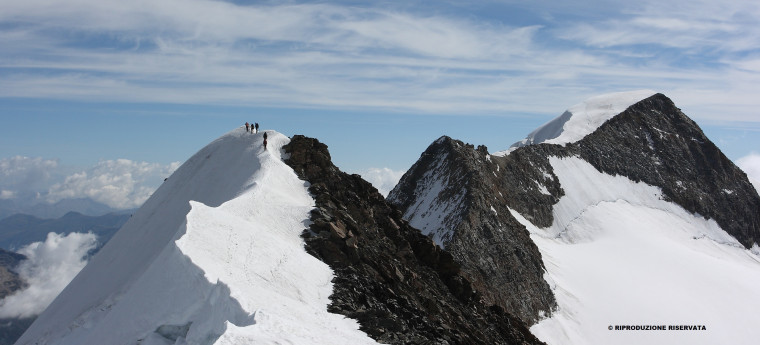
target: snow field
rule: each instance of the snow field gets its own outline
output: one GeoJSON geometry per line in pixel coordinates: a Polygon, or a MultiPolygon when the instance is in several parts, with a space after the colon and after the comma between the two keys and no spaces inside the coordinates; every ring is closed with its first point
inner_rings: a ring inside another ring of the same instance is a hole
{"type": "Polygon", "coordinates": [[[620,176],[611,176],[599,172],[588,163],[578,158],[550,158],[551,163],[566,193],[554,208],[555,223],[547,229],[538,229],[516,212],[511,212],[531,231],[531,237],[540,249],[547,270],[545,278],[555,292],[559,307],[551,317],[543,320],[530,329],[533,333],[548,344],[714,344],[718,343],[755,344],[760,337],[758,309],[760,301],[756,288],[760,282],[760,258],[744,248],[713,221],[687,212],[677,205],[662,200],[660,189],[641,183],[636,183],[620,176]],[[706,330],[623,331],[607,328],[621,325],[704,325],[706,330]]]}
{"type": "Polygon", "coordinates": [[[282,160],[282,146],[289,142],[287,136],[268,130],[268,149],[263,150],[263,133],[250,134],[239,128],[224,135],[201,150],[178,169],[82,271],[20,339],[18,344],[236,344],[245,343],[278,344],[358,344],[375,342],[358,330],[358,322],[326,312],[333,274],[328,266],[305,252],[300,234],[308,225],[309,212],[314,206],[305,185],[282,160]]]}
{"type": "Polygon", "coordinates": [[[647,90],[639,90],[606,94],[593,97],[571,107],[561,115],[549,121],[532,132],[524,139],[514,144],[507,150],[493,153],[500,157],[507,155],[518,147],[543,143],[564,145],[578,141],[590,134],[610,119],[626,110],[630,106],[655,94],[655,91],[647,90]]]}

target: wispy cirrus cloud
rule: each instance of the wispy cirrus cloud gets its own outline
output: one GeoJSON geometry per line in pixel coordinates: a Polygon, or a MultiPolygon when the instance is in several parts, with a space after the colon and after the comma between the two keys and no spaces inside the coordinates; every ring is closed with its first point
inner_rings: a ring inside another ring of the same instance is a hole
{"type": "Polygon", "coordinates": [[[499,86],[488,78],[475,80],[462,71],[483,71],[477,62],[495,62],[504,57],[526,55],[535,27],[487,27],[463,20],[440,17],[423,17],[377,9],[365,9],[326,5],[240,6],[216,1],[150,2],[108,7],[102,2],[75,1],[63,13],[39,11],[40,4],[34,1],[10,8],[5,15],[16,23],[1,36],[22,59],[5,59],[4,66],[12,70],[6,78],[13,86],[1,90],[5,97],[45,96],[90,99],[190,103],[198,102],[251,103],[282,105],[398,107],[424,110],[438,100],[433,95],[422,97],[427,91],[446,90],[453,84],[469,79],[480,84],[499,86]],[[90,47],[92,38],[103,42],[90,47]],[[61,29],[74,35],[60,35],[61,29]]]}
{"type": "Polygon", "coordinates": [[[245,4],[204,0],[179,1],[173,0],[132,2],[79,0],[62,5],[56,1],[34,0],[8,4],[0,15],[0,67],[4,69],[0,96],[56,98],[103,101],[374,109],[460,114],[556,113],[561,108],[597,93],[644,88],[663,91],[677,99],[678,105],[708,110],[689,115],[758,122],[749,109],[760,105],[750,96],[759,78],[753,67],[758,59],[757,5],[740,2],[679,1],[627,3],[594,1],[599,10],[542,1],[531,2],[493,1],[506,11],[517,10],[535,14],[532,20],[482,20],[474,13],[459,13],[455,10],[429,11],[423,6],[353,5],[334,3],[245,4]],[[731,96],[749,104],[715,116],[710,105],[724,103],[731,96]]]}
{"type": "Polygon", "coordinates": [[[564,38],[579,41],[589,46],[608,47],[619,47],[634,46],[640,49],[647,49],[641,45],[649,44],[667,48],[679,48],[684,55],[709,52],[736,52],[756,49],[760,38],[756,35],[760,30],[755,24],[757,16],[760,12],[760,6],[752,2],[744,1],[730,1],[720,2],[697,0],[699,1],[648,1],[620,4],[620,12],[618,16],[595,22],[581,22],[571,25],[569,30],[563,32],[559,35],[564,38]]]}

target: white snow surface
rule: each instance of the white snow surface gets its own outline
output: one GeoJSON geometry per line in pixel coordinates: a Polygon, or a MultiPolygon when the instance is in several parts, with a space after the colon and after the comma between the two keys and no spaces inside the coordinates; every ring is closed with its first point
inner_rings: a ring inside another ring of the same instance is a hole
{"type": "Polygon", "coordinates": [[[541,253],[547,270],[545,278],[554,291],[559,306],[552,316],[531,327],[531,332],[549,344],[756,344],[760,338],[760,295],[756,292],[760,283],[760,262],[756,244],[754,252],[744,248],[713,221],[687,212],[681,206],[662,200],[661,189],[621,177],[603,174],[578,157],[560,159],[552,157],[550,161],[565,193],[553,210],[554,225],[541,230],[512,209],[512,214],[528,228],[541,253]],[[615,326],[666,326],[693,325],[704,326],[707,330],[614,330],[615,326]]]}
{"type": "Polygon", "coordinates": [[[262,148],[263,132],[251,134],[240,128],[227,133],[195,154],[165,182],[38,318],[17,344],[262,344],[369,344],[375,342],[360,331],[357,322],[326,311],[332,289],[333,273],[327,265],[305,252],[300,234],[309,224],[309,211],[315,206],[306,186],[282,160],[282,146],[289,142],[287,136],[268,130],[268,149],[262,148]]]}
{"type": "Polygon", "coordinates": [[[408,220],[410,225],[420,230],[423,235],[430,236],[435,243],[443,249],[453,236],[453,228],[457,225],[450,223],[452,219],[451,215],[457,214],[464,198],[464,194],[460,193],[453,196],[447,196],[446,190],[453,184],[446,172],[446,155],[437,160],[436,166],[428,170],[420,180],[414,192],[416,196],[415,203],[409,206],[404,215],[404,219],[408,220]]]}
{"type": "Polygon", "coordinates": [[[564,145],[578,141],[590,134],[610,119],[626,110],[630,106],[655,94],[655,91],[647,90],[631,91],[606,94],[592,97],[567,109],[563,114],[541,126],[532,132],[524,139],[514,144],[507,150],[494,153],[494,155],[501,156],[507,155],[518,147],[543,143],[564,145]]]}

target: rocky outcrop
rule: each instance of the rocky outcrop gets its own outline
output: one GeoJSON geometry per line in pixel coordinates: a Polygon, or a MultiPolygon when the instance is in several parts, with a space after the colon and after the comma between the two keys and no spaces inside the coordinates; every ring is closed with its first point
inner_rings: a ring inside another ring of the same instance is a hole
{"type": "Polygon", "coordinates": [[[760,198],[744,173],[722,154],[694,122],[685,115],[664,95],[656,94],[635,104],[605,123],[583,139],[565,146],[546,144],[522,146],[504,157],[489,155],[484,145],[476,147],[444,136],[431,144],[390,193],[387,199],[399,208],[409,222],[450,251],[466,276],[473,282],[473,288],[489,303],[497,304],[512,312],[530,325],[542,314],[549,314],[555,304],[553,294],[543,278],[543,265],[540,253],[529,237],[527,230],[512,217],[510,209],[517,211],[541,229],[553,224],[552,209],[565,193],[549,162],[549,157],[580,157],[608,175],[620,175],[661,188],[665,197],[688,211],[712,219],[747,248],[760,241],[760,198]]]}
{"type": "MultiPolygon", "coordinates": [[[[505,157],[509,166],[526,162],[546,161],[549,156],[563,157],[576,156],[590,163],[598,170],[610,175],[619,175],[660,188],[667,199],[679,205],[688,211],[716,221],[722,229],[734,237],[748,249],[760,241],[760,197],[749,181],[745,173],[724,155],[704,134],[697,124],[689,118],[668,98],[661,94],[656,94],[631,106],[605,123],[592,133],[578,141],[564,146],[542,144],[521,147],[505,157]]],[[[552,221],[551,215],[542,210],[551,208],[553,201],[537,200],[534,206],[519,209],[520,213],[527,215],[538,227],[548,227],[552,221]]],[[[541,163],[544,167],[538,170],[551,172],[551,166],[541,163]]],[[[530,166],[522,163],[526,169],[530,166]]]]}
{"type": "Polygon", "coordinates": [[[359,176],[345,174],[332,164],[326,145],[310,138],[295,135],[284,149],[289,156],[286,161],[300,177],[310,183],[309,191],[315,199],[316,206],[311,215],[312,224],[304,233],[307,251],[332,267],[335,272],[334,289],[329,310],[358,320],[363,331],[381,343],[416,344],[541,344],[528,330],[525,324],[500,307],[483,304],[479,293],[473,290],[471,283],[451,254],[439,247],[402,219],[402,213],[387,203],[377,190],[359,176]]]}
{"type": "Polygon", "coordinates": [[[23,260],[27,258],[23,255],[1,249],[0,250],[0,300],[16,291],[25,287],[25,284],[21,278],[12,270],[23,260]]]}
{"type": "Polygon", "coordinates": [[[727,232],[733,236],[748,249],[755,243],[760,243],[760,198],[743,171],[737,167],[707,138],[697,124],[689,118],[668,98],[661,94],[657,94],[635,104],[609,121],[579,142],[567,146],[565,154],[578,155],[604,173],[625,176],[634,181],[641,181],[661,188],[666,197],[689,211],[714,220],[727,232]]]}
{"type": "Polygon", "coordinates": [[[529,208],[537,216],[551,217],[551,205],[557,201],[562,191],[545,158],[511,162],[504,158],[489,155],[486,146],[475,147],[444,136],[432,143],[390,193],[388,200],[404,212],[405,219],[450,251],[485,302],[498,305],[511,311],[528,325],[538,320],[541,314],[549,315],[556,304],[550,287],[543,278],[544,268],[540,252],[530,238],[527,230],[511,214],[509,207],[521,212],[529,208]],[[547,194],[542,193],[536,181],[540,181],[547,194]]]}
{"type": "MultiPolygon", "coordinates": [[[[0,249],[0,300],[1,300],[17,291],[26,287],[27,285],[13,269],[22,261],[27,258],[23,255],[0,249]]],[[[0,318],[0,345],[13,344],[30,325],[34,321],[35,317],[28,318],[0,318]]]]}

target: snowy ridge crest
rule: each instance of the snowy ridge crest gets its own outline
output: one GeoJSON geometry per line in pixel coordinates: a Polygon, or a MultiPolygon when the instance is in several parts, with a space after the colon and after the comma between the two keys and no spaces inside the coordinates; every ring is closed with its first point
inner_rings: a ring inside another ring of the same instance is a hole
{"type": "Polygon", "coordinates": [[[347,342],[361,344],[376,343],[358,330],[358,322],[326,311],[332,284],[333,273],[327,265],[305,252],[300,234],[309,222],[309,212],[315,205],[304,184],[282,160],[282,146],[289,142],[287,136],[268,130],[268,148],[263,147],[263,133],[251,134],[240,128],[224,135],[201,150],[176,171],[70,284],[19,340],[17,344],[225,344],[285,342],[299,344],[347,342]]]}
{"type": "MultiPolygon", "coordinates": [[[[646,91],[596,97],[571,108],[559,118],[531,134],[519,149],[495,157],[457,160],[450,166],[467,167],[467,173],[451,176],[467,176],[456,183],[461,189],[471,189],[466,193],[467,211],[447,246],[457,257],[475,258],[470,272],[488,272],[486,284],[503,272],[521,272],[520,277],[507,277],[484,291],[501,291],[508,283],[525,277],[527,271],[508,267],[511,252],[524,263],[531,244],[537,247],[541,281],[549,291],[530,300],[529,293],[542,285],[526,279],[508,292],[521,291],[516,306],[557,298],[549,316],[538,302],[540,320],[531,327],[531,332],[547,344],[672,344],[755,343],[760,336],[756,311],[760,298],[755,289],[760,282],[759,231],[760,197],[745,176],[667,96],[646,91]],[[607,327],[618,325],[700,326],[698,332],[615,332],[607,327]],[[529,238],[513,246],[509,241],[523,235],[529,238]],[[543,142],[559,145],[531,145],[543,142]]],[[[429,147],[390,195],[399,195],[398,208],[407,212],[411,204],[417,213],[441,209],[439,200],[414,203],[414,197],[438,194],[439,184],[425,183],[429,194],[418,190],[422,180],[433,167],[429,147]]]]}
{"type": "Polygon", "coordinates": [[[558,117],[541,126],[532,132],[524,139],[515,143],[507,150],[494,153],[494,155],[503,156],[508,154],[515,149],[524,146],[543,143],[564,145],[578,141],[594,131],[610,119],[626,110],[630,106],[657,93],[651,90],[632,91],[606,94],[593,97],[571,107],[558,117]]]}

